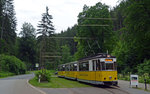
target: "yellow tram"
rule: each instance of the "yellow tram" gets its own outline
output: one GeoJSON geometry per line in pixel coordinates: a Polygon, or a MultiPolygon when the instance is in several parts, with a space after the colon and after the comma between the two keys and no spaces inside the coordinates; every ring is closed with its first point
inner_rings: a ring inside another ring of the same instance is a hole
{"type": "Polygon", "coordinates": [[[117,69],[116,58],[117,57],[113,56],[107,54],[101,53],[102,54],[97,54],[97,55],[84,58],[81,59],[77,61],[69,63],[64,64],[59,66],[58,76],[63,77],[70,79],[74,79],[75,80],[89,83],[94,84],[112,85],[116,85],[118,84],[117,77],[117,69]],[[61,70],[64,65],[64,71],[61,71],[61,70]]]}
{"type": "Polygon", "coordinates": [[[65,77],[65,64],[61,64],[63,65],[59,65],[58,68],[58,77],[65,77]]]}

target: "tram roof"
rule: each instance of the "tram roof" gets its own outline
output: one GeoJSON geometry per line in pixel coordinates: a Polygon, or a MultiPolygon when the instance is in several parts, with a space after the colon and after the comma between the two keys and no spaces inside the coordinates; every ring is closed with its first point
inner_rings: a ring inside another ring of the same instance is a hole
{"type": "Polygon", "coordinates": [[[111,56],[110,54],[104,53],[98,53],[98,54],[86,57],[82,58],[78,60],[79,62],[82,61],[93,59],[100,58],[117,58],[115,56],[111,56]],[[110,57],[106,57],[109,55],[110,57]]]}
{"type": "Polygon", "coordinates": [[[77,63],[77,61],[72,61],[74,62],[71,62],[59,65],[60,66],[64,65],[73,64],[77,63]]]}
{"type": "Polygon", "coordinates": [[[65,63],[64,65],[70,64],[74,64],[78,62],[76,61],[72,61],[74,62],[65,63]]]}

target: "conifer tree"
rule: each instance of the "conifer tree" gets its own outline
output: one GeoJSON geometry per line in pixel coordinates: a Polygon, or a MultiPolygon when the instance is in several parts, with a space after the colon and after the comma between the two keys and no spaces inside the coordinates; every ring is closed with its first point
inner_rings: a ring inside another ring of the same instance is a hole
{"type": "Polygon", "coordinates": [[[56,44],[54,39],[50,39],[50,37],[54,35],[54,30],[55,30],[51,20],[53,19],[52,16],[53,15],[50,15],[48,11],[49,11],[48,7],[46,7],[46,13],[43,13],[42,15],[42,19],[38,25],[38,29],[37,32],[38,30],[37,34],[39,34],[38,39],[39,44],[40,48],[39,46],[40,50],[39,51],[40,55],[40,59],[41,67],[44,68],[46,64],[45,58],[44,55],[46,53],[53,53],[55,52],[55,48],[54,48],[56,44]]]}
{"type": "Polygon", "coordinates": [[[0,36],[1,42],[5,43],[0,46],[2,48],[3,48],[0,53],[4,53],[4,52],[8,54],[14,54],[15,48],[14,49],[16,38],[16,32],[15,34],[16,28],[16,19],[14,9],[13,0],[0,0],[0,36]]]}
{"type": "Polygon", "coordinates": [[[51,22],[52,18],[53,20],[52,15],[50,15],[48,11],[49,11],[48,7],[46,7],[46,13],[43,13],[42,16],[42,20],[41,20],[39,25],[38,23],[38,29],[39,27],[37,35],[38,34],[42,34],[42,36],[45,36],[43,37],[48,36],[52,36],[50,35],[54,33],[54,26],[52,24],[52,20],[51,22]]]}

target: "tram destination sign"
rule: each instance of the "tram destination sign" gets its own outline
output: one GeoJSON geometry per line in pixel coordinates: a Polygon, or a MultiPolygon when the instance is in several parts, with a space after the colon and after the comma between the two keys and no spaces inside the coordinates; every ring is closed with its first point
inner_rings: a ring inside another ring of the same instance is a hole
{"type": "Polygon", "coordinates": [[[112,63],[116,62],[116,58],[100,58],[100,61],[103,62],[108,63],[112,63]]]}
{"type": "Polygon", "coordinates": [[[112,61],[114,60],[112,59],[105,59],[105,61],[113,62],[112,61]]]}
{"type": "Polygon", "coordinates": [[[113,63],[113,59],[105,59],[105,63],[113,63]]]}

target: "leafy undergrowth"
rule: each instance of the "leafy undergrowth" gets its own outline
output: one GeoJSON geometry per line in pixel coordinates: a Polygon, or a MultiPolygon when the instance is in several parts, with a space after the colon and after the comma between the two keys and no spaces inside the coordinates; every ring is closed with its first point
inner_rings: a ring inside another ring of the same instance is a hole
{"type": "MultiPolygon", "coordinates": [[[[146,81],[149,85],[150,83],[150,76],[147,74],[142,74],[144,75],[139,75],[139,82],[141,83],[145,83],[144,79],[146,79],[146,81]]],[[[118,77],[119,80],[123,80],[130,81],[130,76],[128,75],[124,75],[124,76],[121,74],[119,74],[118,77]]]]}
{"type": "Polygon", "coordinates": [[[6,78],[4,77],[14,76],[16,74],[9,72],[0,72],[0,78],[6,78]]]}
{"type": "Polygon", "coordinates": [[[77,81],[68,80],[63,78],[53,77],[51,77],[51,81],[49,82],[45,82],[39,83],[36,78],[31,79],[31,80],[28,82],[34,86],[44,88],[76,88],[79,87],[77,88],[82,87],[92,87],[89,85],[85,85],[87,84],[80,83],[77,81]]]}

